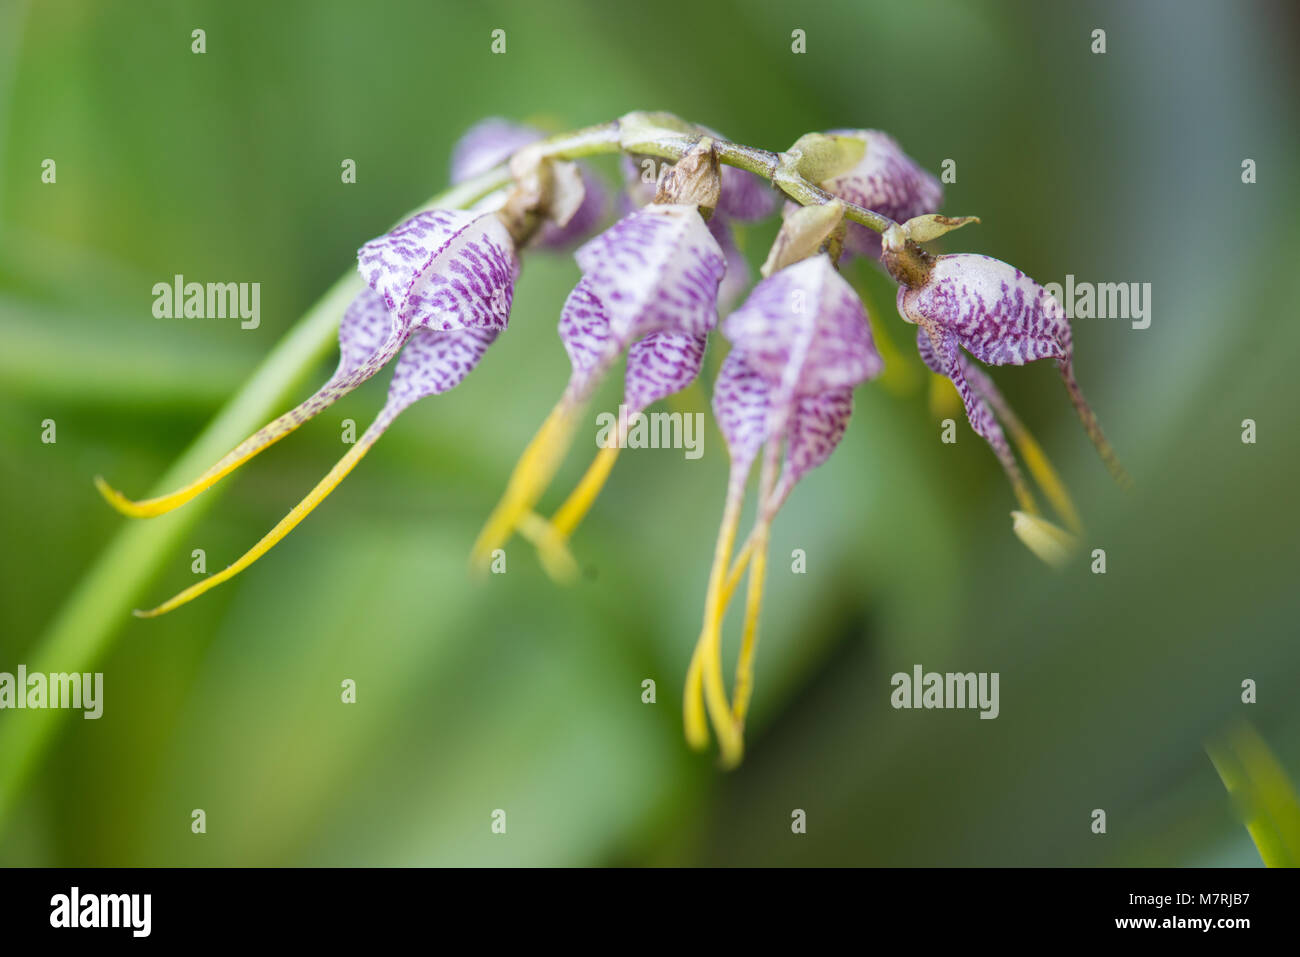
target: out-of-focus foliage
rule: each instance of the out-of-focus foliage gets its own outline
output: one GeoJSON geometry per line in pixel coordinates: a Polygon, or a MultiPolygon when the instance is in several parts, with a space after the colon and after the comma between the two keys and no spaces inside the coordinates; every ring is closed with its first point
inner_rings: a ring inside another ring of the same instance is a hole
{"type": "MultiPolygon", "coordinates": [[[[145,491],[302,311],[353,262],[355,248],[444,185],[451,145],[464,127],[489,114],[572,128],[638,109],[668,109],[750,144],[780,149],[811,129],[883,127],[930,169],[957,161],[944,211],[983,217],[942,244],[1005,258],[1038,279],[1152,283],[1153,324],[1076,321],[1079,378],[1138,483],[1128,496],[1109,483],[1050,368],[998,369],[993,375],[1059,466],[1085,515],[1085,547],[1106,549],[1107,574],[1042,568],[1010,534],[1011,498],[992,454],[959,420],[957,445],[945,446],[890,283],[869,267],[853,270],[903,371],[859,390],[852,428],[829,464],[804,480],[775,526],[748,757],[727,777],[682,742],[679,692],[698,625],[725,475],[725,449],[711,424],[700,461],[663,451],[628,451],[574,545],[589,574],[569,590],[552,586],[522,542],[511,547],[507,574],[469,584],[464,560],[477,527],[568,372],[554,325],[577,268],[564,256],[528,259],[508,332],[461,389],[411,409],[333,498],[256,568],[165,620],[125,620],[105,660],[105,717],[68,717],[0,838],[0,861],[13,864],[836,863],[1193,864],[1258,862],[1202,744],[1236,717],[1249,718],[1294,777],[1300,769],[1295,476],[1300,466],[1294,360],[1300,340],[1292,278],[1298,255],[1296,9],[1287,3],[720,3],[60,2],[0,6],[0,483],[5,531],[0,563],[0,672],[17,667],[120,523],[90,485],[101,471],[126,491],[145,491]],[[928,670],[999,672],[1002,715],[891,709],[890,676],[919,662],[928,670]],[[153,318],[151,286],[178,273],[199,281],[260,281],[262,324],[153,318]],[[190,834],[191,809],[207,810],[208,834],[190,834]],[[1258,681],[1259,704],[1239,703],[1244,678],[1258,681]],[[1091,809],[1107,810],[1108,834],[1090,833],[1091,809]],[[791,550],[807,552],[807,574],[788,574],[791,550]],[[790,834],[792,809],[808,812],[808,834],[790,834]],[[357,704],[339,703],[342,679],[357,681],[357,704]],[[1092,29],[1107,30],[1108,53],[1090,53],[1092,29]],[[39,442],[44,418],[58,422],[58,444],[39,442]],[[1242,159],[1257,161],[1258,184],[1241,183],[1242,159]],[[57,160],[57,184],[40,183],[44,158],[57,160]],[[507,836],[489,831],[496,808],[508,812],[507,836]],[[357,183],[339,182],[344,158],[357,161],[357,183]],[[1258,444],[1241,443],[1245,418],[1258,422],[1258,444]],[[507,53],[489,52],[494,28],[506,30],[507,53]],[[657,681],[657,704],[641,703],[643,679],[657,681]],[[206,30],[207,53],[190,53],[193,29],[206,30]],[[793,29],[807,31],[807,53],[791,53],[793,29]]],[[[342,453],[342,420],[369,421],[386,383],[374,381],[211,492],[222,496],[146,592],[159,600],[189,583],[192,547],[218,569],[257,539],[342,453]]],[[[584,468],[595,444],[578,446],[547,501],[552,508],[584,468]]],[[[757,265],[774,230],[765,225],[740,236],[757,265]]],[[[707,408],[698,386],[680,407],[707,408]]]]}

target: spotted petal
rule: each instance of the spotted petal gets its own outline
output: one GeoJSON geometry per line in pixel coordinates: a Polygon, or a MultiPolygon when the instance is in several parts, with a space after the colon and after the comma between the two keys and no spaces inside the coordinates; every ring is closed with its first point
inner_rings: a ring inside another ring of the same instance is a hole
{"type": "Polygon", "coordinates": [[[919,328],[917,334],[918,351],[924,363],[933,371],[950,379],[961,397],[968,419],[974,431],[990,443],[1001,460],[1011,457],[1010,448],[1004,434],[987,402],[974,391],[966,373],[971,367],[963,360],[956,335],[948,330],[937,332],[940,341],[935,342],[925,328],[919,328]]]}
{"type": "Polygon", "coordinates": [[[507,323],[518,266],[509,234],[496,215],[438,209],[421,212],[390,232],[363,246],[358,254],[359,269],[371,288],[380,294],[399,322],[408,327],[422,327],[446,331],[471,328],[504,328],[507,323]]]}
{"type": "Polygon", "coordinates": [[[725,270],[725,256],[694,206],[658,203],[632,213],[578,249],[574,255],[592,291],[605,306],[612,336],[623,346],[652,333],[669,330],[704,335],[716,324],[718,287],[725,270]]]}
{"type": "Polygon", "coordinates": [[[800,398],[790,419],[782,485],[788,489],[810,470],[823,464],[838,445],[847,428],[853,406],[851,389],[836,389],[819,394],[800,398]]]}
{"type": "Polygon", "coordinates": [[[378,352],[394,329],[393,315],[381,297],[371,289],[367,288],[362,290],[348,307],[341,320],[338,335],[340,350],[340,360],[334,378],[348,376],[359,369],[378,352]]]}
{"type": "Polygon", "coordinates": [[[1044,288],[1011,265],[987,256],[972,254],[942,255],[935,261],[928,281],[917,290],[899,289],[898,307],[905,320],[952,330],[963,348],[989,365],[1020,365],[1042,358],[1068,358],[1070,350],[1070,329],[1062,307],[1044,288]]]}
{"type": "Polygon", "coordinates": [[[624,402],[630,412],[641,411],[660,399],[686,388],[697,378],[701,369],[707,340],[707,336],[677,332],[658,332],[635,342],[628,351],[625,379],[624,402]]]}
{"type": "Polygon", "coordinates": [[[879,373],[884,365],[873,343],[865,309],[851,286],[838,274],[827,255],[822,254],[781,269],[755,287],[746,302],[723,322],[723,333],[742,351],[751,367],[790,395],[811,395],[834,389],[850,388],[879,373]]]}
{"type": "Polygon", "coordinates": [[[488,348],[497,338],[500,331],[491,327],[461,330],[443,331],[420,329],[413,333],[397,361],[389,391],[385,414],[394,416],[419,399],[448,391],[461,383],[482,359],[488,348]]]}
{"type": "Polygon", "coordinates": [[[559,334],[572,366],[572,371],[569,388],[575,396],[585,396],[589,393],[619,350],[611,335],[609,318],[599,297],[595,294],[589,281],[584,278],[579,281],[565,302],[559,322],[559,334]]]}
{"type": "Polygon", "coordinates": [[[766,440],[772,388],[768,381],[748,364],[743,353],[734,348],[724,361],[715,381],[712,400],[714,414],[728,448],[734,470],[746,470],[766,440]]]}

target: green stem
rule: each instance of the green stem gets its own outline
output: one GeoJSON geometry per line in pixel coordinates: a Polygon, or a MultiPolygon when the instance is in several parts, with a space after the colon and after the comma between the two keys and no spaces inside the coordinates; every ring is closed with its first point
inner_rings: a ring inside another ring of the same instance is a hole
{"type": "MultiPolygon", "coordinates": [[[[710,136],[720,162],[743,169],[767,179],[791,199],[803,206],[824,204],[837,198],[806,180],[797,170],[793,157],[734,143],[718,137],[710,136]]],[[[704,135],[657,127],[635,129],[633,136],[623,138],[619,147],[626,152],[675,160],[680,159],[704,135]]],[[[889,217],[841,199],[845,209],[845,217],[880,233],[897,224],[889,217]]]]}

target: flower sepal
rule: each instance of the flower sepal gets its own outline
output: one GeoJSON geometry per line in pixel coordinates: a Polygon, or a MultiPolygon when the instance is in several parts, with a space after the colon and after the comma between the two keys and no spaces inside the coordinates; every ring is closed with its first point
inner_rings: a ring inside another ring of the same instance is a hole
{"type": "Polygon", "coordinates": [[[867,142],[861,138],[835,133],[810,133],[801,137],[787,150],[781,154],[781,165],[788,170],[793,170],[809,182],[818,183],[830,180],[849,172],[862,161],[867,149],[867,142]]]}
{"type": "Polygon", "coordinates": [[[822,252],[827,253],[832,262],[837,261],[842,251],[845,232],[844,214],[845,206],[840,200],[832,200],[826,203],[808,206],[797,206],[789,211],[760,271],[763,278],[768,278],[781,269],[822,252]]]}

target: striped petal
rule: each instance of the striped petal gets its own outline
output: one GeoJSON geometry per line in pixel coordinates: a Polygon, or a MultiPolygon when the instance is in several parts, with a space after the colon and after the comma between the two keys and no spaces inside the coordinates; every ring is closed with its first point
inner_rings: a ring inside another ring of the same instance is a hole
{"type": "Polygon", "coordinates": [[[918,289],[899,289],[898,306],[903,317],[911,322],[951,329],[964,349],[989,365],[1020,365],[1042,358],[1068,358],[1071,340],[1068,321],[1060,304],[1045,289],[1011,265],[987,256],[972,254],[938,256],[927,282],[918,289]]]}
{"type": "Polygon", "coordinates": [[[801,397],[797,402],[789,423],[782,487],[787,491],[809,471],[823,464],[838,445],[847,428],[853,406],[851,389],[836,389],[816,395],[801,397]]]}
{"type": "Polygon", "coordinates": [[[850,388],[879,373],[884,365],[874,345],[865,309],[851,286],[838,274],[827,255],[822,254],[781,269],[757,285],[745,303],[723,322],[723,333],[742,351],[751,367],[789,395],[811,395],[834,389],[850,388]]]}
{"type": "Polygon", "coordinates": [[[361,368],[369,359],[379,351],[394,329],[394,317],[381,297],[368,287],[360,293],[349,306],[340,322],[338,337],[340,349],[340,362],[333,378],[338,379],[349,375],[361,368]]]}
{"type": "Polygon", "coordinates": [[[716,325],[718,288],[725,271],[725,256],[694,206],[670,204],[655,204],[633,212],[578,249],[574,255],[592,292],[603,304],[609,318],[611,335],[623,346],[660,330],[704,335],[716,325]]]}
{"type": "Polygon", "coordinates": [[[443,393],[459,385],[478,364],[499,334],[499,329],[479,329],[455,330],[449,332],[421,329],[412,334],[396,364],[385,410],[394,416],[419,399],[443,393]]]}
{"type": "Polygon", "coordinates": [[[743,353],[734,348],[724,361],[714,384],[712,406],[717,423],[727,444],[734,472],[746,470],[766,440],[772,388],[768,381],[748,364],[743,353]]]}
{"type": "Polygon", "coordinates": [[[972,387],[965,373],[972,369],[961,355],[957,337],[951,332],[938,332],[938,342],[922,327],[917,332],[918,351],[924,363],[933,371],[950,379],[956,388],[961,398],[972,429],[992,446],[1002,461],[1012,456],[1004,434],[987,402],[972,387]]]}
{"type": "Polygon", "coordinates": [[[388,233],[362,247],[358,254],[359,271],[403,325],[447,331],[471,328],[504,328],[507,322],[518,265],[509,234],[496,215],[437,209],[421,212],[388,233]]]}
{"type": "Polygon", "coordinates": [[[611,336],[609,318],[599,297],[594,293],[591,283],[584,278],[580,280],[568,297],[562,310],[559,325],[559,334],[572,366],[569,389],[576,396],[586,396],[593,389],[620,348],[611,336]]]}
{"type": "Polygon", "coordinates": [[[628,350],[625,378],[624,401],[630,412],[641,411],[660,399],[685,389],[697,378],[701,369],[707,340],[705,335],[673,332],[658,332],[637,341],[628,350]]]}

